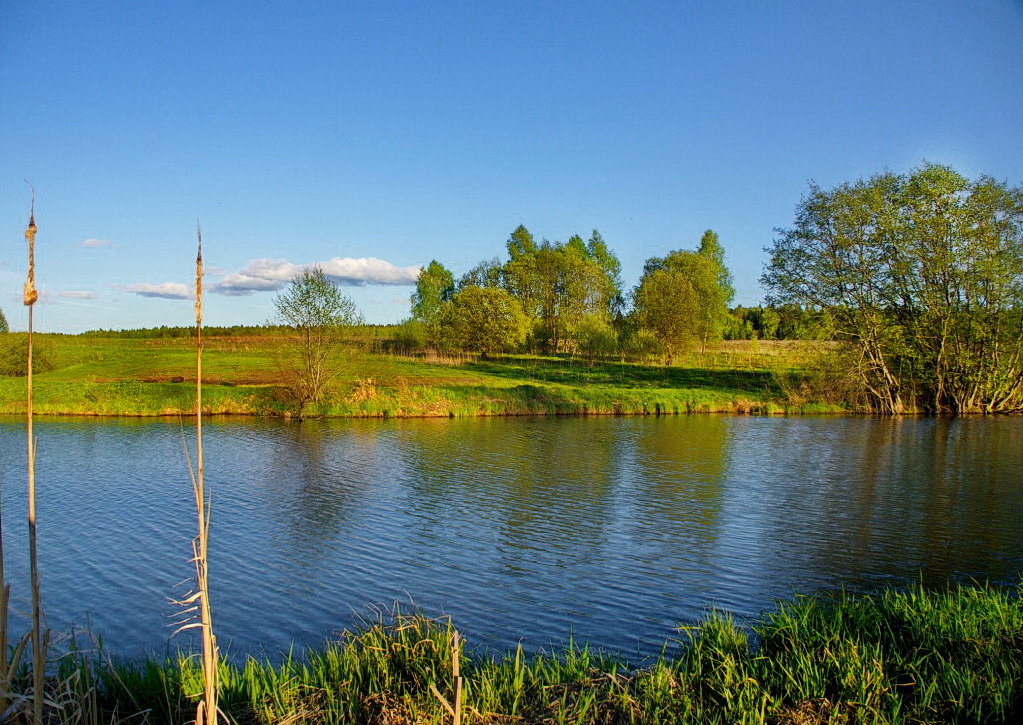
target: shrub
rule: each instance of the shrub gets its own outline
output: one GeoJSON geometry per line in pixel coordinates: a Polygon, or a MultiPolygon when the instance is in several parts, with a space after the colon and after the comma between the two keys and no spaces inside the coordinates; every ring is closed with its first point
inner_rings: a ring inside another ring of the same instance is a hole
{"type": "MultiPolygon", "coordinates": [[[[7,377],[18,377],[25,376],[27,371],[27,333],[7,333],[0,340],[0,376],[7,377]]],[[[33,372],[37,374],[52,371],[57,367],[54,346],[51,342],[36,336],[34,341],[33,362],[33,372]]]]}

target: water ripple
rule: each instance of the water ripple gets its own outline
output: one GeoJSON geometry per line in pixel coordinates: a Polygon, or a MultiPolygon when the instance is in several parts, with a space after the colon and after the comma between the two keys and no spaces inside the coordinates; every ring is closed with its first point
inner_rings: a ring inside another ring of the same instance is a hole
{"type": "MultiPolygon", "coordinates": [[[[693,622],[713,607],[749,618],[794,593],[841,586],[868,591],[886,584],[967,576],[1015,582],[1023,565],[1023,420],[783,419],[703,416],[660,419],[522,419],[288,422],[216,419],[206,428],[207,477],[214,496],[212,593],[220,639],[236,654],[282,651],[292,645],[314,646],[356,623],[358,616],[401,600],[435,615],[448,614],[476,646],[508,648],[521,641],[527,650],[562,644],[572,637],[638,657],[656,654],[678,624],[693,622]]],[[[42,419],[36,424],[40,442],[40,541],[45,605],[52,627],[86,622],[124,654],[190,646],[189,634],[171,636],[176,608],[170,601],[186,593],[194,513],[182,443],[192,436],[177,423],[157,420],[42,419]]],[[[17,611],[26,611],[23,493],[23,424],[0,418],[0,475],[8,565],[17,611]]]]}

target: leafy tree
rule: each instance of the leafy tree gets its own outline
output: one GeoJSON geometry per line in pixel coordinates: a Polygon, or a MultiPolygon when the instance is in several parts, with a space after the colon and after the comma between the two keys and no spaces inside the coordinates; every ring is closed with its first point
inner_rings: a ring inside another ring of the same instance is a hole
{"type": "Polygon", "coordinates": [[[520,257],[530,255],[536,251],[537,246],[532,235],[525,226],[520,224],[512,233],[506,244],[510,259],[514,261],[520,257]]]}
{"type": "Polygon", "coordinates": [[[336,355],[351,327],[362,323],[362,318],[353,301],[328,279],[320,267],[316,267],[293,279],[287,288],[275,297],[276,324],[287,326],[291,339],[282,351],[282,366],[289,377],[287,388],[300,418],[308,404],[320,401],[329,382],[340,371],[336,355]]]}
{"type": "Polygon", "coordinates": [[[461,350],[480,352],[485,356],[498,352],[515,348],[523,343],[528,333],[529,322],[517,300],[503,288],[470,286],[458,292],[443,307],[438,317],[438,324],[442,341],[448,347],[461,350]]]}
{"type": "Polygon", "coordinates": [[[454,291],[454,281],[452,273],[439,262],[433,259],[428,266],[421,271],[417,279],[416,288],[411,298],[411,310],[413,319],[419,321],[427,323],[434,321],[443,303],[450,299],[454,291]]]}
{"type": "Polygon", "coordinates": [[[730,284],[730,275],[723,263],[723,252],[717,242],[717,235],[709,231],[704,235],[700,251],[676,250],[663,257],[654,257],[646,260],[639,287],[634,291],[634,304],[642,327],[654,333],[664,346],[670,357],[692,342],[697,340],[704,344],[710,340],[720,338],[729,322],[728,301],[733,293],[730,284]],[[674,321],[666,319],[674,303],[677,316],[685,319],[674,321]],[[670,295],[665,300],[655,299],[655,294],[670,295]],[[650,284],[648,289],[643,289],[645,282],[650,284]]]}
{"type": "Polygon", "coordinates": [[[985,175],[972,182],[944,165],[926,164],[906,175],[887,173],[826,190],[814,185],[797,207],[795,226],[778,231],[762,281],[772,290],[775,302],[800,304],[827,313],[837,336],[848,344],[852,371],[875,410],[887,413],[921,410],[936,412],[992,412],[1018,409],[1023,403],[1023,193],[985,175]]]}
{"type": "Polygon", "coordinates": [[[511,258],[503,267],[503,277],[506,288],[520,301],[524,310],[534,321],[533,337],[544,349],[553,352],[568,348],[584,318],[589,315],[600,315],[610,320],[621,297],[618,259],[607,249],[598,233],[587,244],[577,234],[564,243],[543,241],[538,246],[521,226],[513,234],[508,245],[511,258]]]}
{"type": "Polygon", "coordinates": [[[677,355],[696,341],[705,341],[721,330],[725,318],[721,311],[724,304],[717,277],[718,269],[711,258],[696,252],[686,251],[674,251],[664,258],[647,260],[646,270],[633,294],[636,319],[641,329],[649,332],[662,344],[670,364],[677,355]]]}
{"type": "Polygon", "coordinates": [[[9,332],[9,328],[8,323],[2,309],[0,309],[0,334],[9,332]]]}
{"type": "Polygon", "coordinates": [[[623,282],[621,276],[621,265],[616,255],[608,248],[599,231],[593,230],[591,236],[586,245],[587,257],[595,263],[603,273],[602,286],[603,302],[609,314],[615,319],[619,319],[623,315],[625,306],[623,282]]]}
{"type": "Polygon", "coordinates": [[[707,257],[713,261],[717,269],[717,283],[720,289],[720,294],[726,306],[732,302],[735,294],[732,275],[725,264],[724,255],[724,250],[720,243],[718,234],[712,230],[708,229],[703,233],[697,252],[707,257]]]}
{"type": "MultiPolygon", "coordinates": [[[[657,333],[653,327],[646,326],[661,340],[670,356],[686,344],[681,337],[670,343],[663,336],[667,324],[678,333],[685,328],[685,336],[689,341],[698,340],[704,344],[713,339],[720,339],[731,322],[728,306],[734,295],[731,275],[724,262],[724,251],[715,232],[707,229],[703,234],[697,251],[680,250],[671,252],[666,256],[649,258],[644,264],[640,286],[657,271],[676,271],[689,280],[686,292],[679,291],[683,296],[686,306],[679,309],[679,316],[687,316],[687,320],[669,324],[666,320],[660,325],[663,333],[657,333]]],[[[650,298],[650,292],[645,292],[642,297],[649,309],[642,317],[650,322],[651,305],[661,305],[650,298]]],[[[659,278],[655,285],[655,289],[667,290],[665,279],[659,278]]]]}
{"type": "Polygon", "coordinates": [[[788,303],[787,304],[750,307],[737,306],[731,310],[729,320],[724,333],[725,339],[813,340],[831,339],[833,335],[830,323],[830,317],[825,311],[813,309],[800,304],[788,303]]]}
{"type": "Polygon", "coordinates": [[[750,316],[751,310],[740,305],[731,309],[723,333],[724,340],[749,340],[757,338],[757,334],[754,330],[750,316]]]}
{"type": "Polygon", "coordinates": [[[575,343],[579,352],[589,360],[610,357],[619,352],[619,340],[618,331],[603,315],[590,314],[583,317],[575,333],[575,343]]]}
{"type": "Polygon", "coordinates": [[[459,291],[471,286],[484,287],[498,287],[502,285],[503,273],[502,264],[499,258],[495,257],[488,260],[483,260],[467,272],[459,279],[457,287],[459,291]]]}

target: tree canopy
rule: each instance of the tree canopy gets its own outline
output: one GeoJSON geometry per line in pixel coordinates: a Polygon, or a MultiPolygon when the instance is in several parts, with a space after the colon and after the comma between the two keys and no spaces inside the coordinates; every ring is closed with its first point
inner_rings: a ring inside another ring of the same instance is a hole
{"type": "MultiPolygon", "coordinates": [[[[627,321],[620,262],[596,229],[587,240],[576,234],[563,241],[536,240],[527,228],[520,224],[506,240],[507,261],[496,258],[482,261],[463,275],[452,289],[448,272],[435,260],[421,273],[412,302],[413,320],[427,322],[444,318],[449,328],[445,343],[450,347],[457,336],[451,336],[451,314],[445,299],[453,288],[462,293],[474,288],[502,289],[515,301],[527,319],[528,347],[550,353],[578,351],[590,356],[615,354],[625,348],[636,333],[635,317],[627,321]]],[[[716,233],[708,229],[701,241],[699,251],[673,252],[666,257],[648,260],[646,272],[670,266],[674,271],[671,285],[664,280],[652,281],[638,297],[645,306],[644,319],[652,326],[654,317],[665,318],[664,324],[675,329],[670,334],[664,325],[662,337],[667,348],[680,349],[683,339],[707,340],[718,337],[729,319],[726,305],[733,295],[730,275],[724,263],[724,252],[716,233]],[[685,300],[686,320],[668,322],[667,315],[678,310],[679,300],[685,300]],[[654,307],[665,310],[663,315],[653,313],[654,307]],[[658,294],[668,295],[662,300],[653,299],[658,294]]],[[[438,325],[432,324],[429,338],[441,334],[438,325]]]]}
{"type": "Polygon", "coordinates": [[[611,317],[621,306],[620,264],[595,230],[588,244],[577,234],[565,242],[535,242],[525,227],[519,226],[507,243],[510,259],[503,267],[502,274],[505,286],[516,298],[533,321],[532,335],[540,347],[551,353],[567,348],[586,316],[611,317]]]}
{"type": "Polygon", "coordinates": [[[457,289],[461,290],[471,286],[486,287],[497,287],[502,286],[503,274],[503,266],[498,256],[480,262],[464,274],[458,281],[457,289]]]}
{"type": "Polygon", "coordinates": [[[470,286],[456,293],[443,307],[438,317],[438,325],[442,342],[445,346],[486,355],[515,348],[524,341],[528,332],[528,319],[516,299],[503,288],[470,286]]]}
{"type": "Polygon", "coordinates": [[[850,368],[874,409],[889,413],[919,410],[933,412],[992,412],[1019,409],[1023,403],[1023,192],[984,175],[972,182],[945,165],[926,164],[906,175],[885,173],[827,190],[814,185],[798,205],[794,227],[778,231],[762,281],[772,291],[775,302],[800,304],[829,313],[835,333],[851,347],[850,368]]]}
{"type": "Polygon", "coordinates": [[[645,265],[645,271],[633,295],[636,320],[641,328],[650,332],[661,344],[670,360],[696,341],[704,342],[719,335],[723,327],[727,310],[724,300],[724,292],[718,284],[719,268],[712,257],[697,252],[680,250],[672,252],[664,258],[651,258],[645,265]]]}
{"type": "Polygon", "coordinates": [[[720,338],[730,322],[728,304],[734,295],[731,275],[724,262],[724,251],[717,234],[708,228],[703,234],[697,251],[676,250],[663,257],[653,257],[646,261],[640,283],[633,292],[634,312],[640,328],[652,333],[664,348],[670,359],[697,340],[703,343],[720,338]]]}
{"type": "Polygon", "coordinates": [[[725,263],[724,250],[720,242],[718,234],[712,230],[708,229],[703,233],[697,252],[713,261],[717,271],[716,277],[719,290],[718,293],[722,299],[725,306],[730,305],[735,295],[732,276],[725,263]]]}
{"type": "Polygon", "coordinates": [[[411,308],[413,319],[422,322],[429,323],[435,320],[443,304],[454,294],[454,280],[453,275],[444,265],[433,259],[426,268],[422,269],[417,279],[416,288],[411,297],[411,308]]]}
{"type": "Polygon", "coordinates": [[[0,334],[9,332],[9,328],[7,320],[4,314],[2,309],[0,309],[0,334]]]}

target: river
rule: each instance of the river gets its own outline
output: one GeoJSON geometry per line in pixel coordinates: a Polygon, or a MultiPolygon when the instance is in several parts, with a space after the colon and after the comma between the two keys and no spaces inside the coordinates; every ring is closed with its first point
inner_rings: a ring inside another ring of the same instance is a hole
{"type": "MultiPolygon", "coordinates": [[[[221,644],[233,654],[268,654],[317,644],[394,603],[453,618],[472,646],[501,649],[558,647],[572,638],[638,658],[655,654],[680,624],[692,623],[713,607],[747,618],[771,609],[774,600],[842,587],[856,591],[969,577],[1015,584],[1023,570],[1023,418],[885,419],[863,417],[779,418],[705,415],[659,418],[536,418],[286,421],[228,418],[209,420],[206,427],[207,481],[214,497],[210,570],[215,621],[221,644]]],[[[55,631],[86,624],[117,654],[159,653],[192,645],[192,632],[174,633],[177,608],[171,600],[187,595],[194,513],[184,445],[192,442],[192,429],[172,419],[38,418],[39,537],[44,609],[55,631]]],[[[8,579],[13,587],[14,628],[26,629],[28,583],[25,526],[24,423],[0,417],[0,481],[8,579]]]]}

